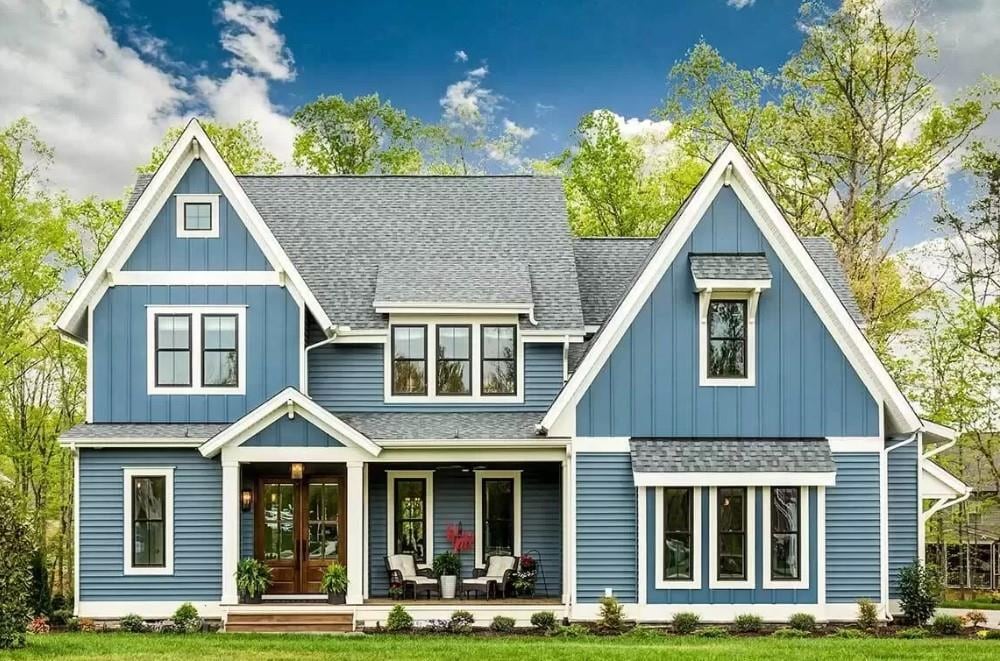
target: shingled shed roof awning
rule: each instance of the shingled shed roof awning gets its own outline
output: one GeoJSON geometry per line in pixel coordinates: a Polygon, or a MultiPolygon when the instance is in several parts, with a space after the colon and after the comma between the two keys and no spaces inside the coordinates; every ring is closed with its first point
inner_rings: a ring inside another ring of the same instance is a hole
{"type": "Polygon", "coordinates": [[[702,290],[737,285],[741,288],[748,288],[764,289],[769,288],[772,276],[766,256],[762,253],[690,253],[689,258],[691,271],[697,289],[702,290]]]}
{"type": "Polygon", "coordinates": [[[380,312],[394,312],[412,308],[451,307],[458,308],[481,308],[510,311],[521,314],[530,314],[533,309],[532,289],[528,266],[524,262],[497,260],[456,261],[440,260],[386,262],[379,265],[374,300],[375,309],[380,312]]]}
{"type": "Polygon", "coordinates": [[[630,441],[631,459],[635,486],[766,486],[770,485],[807,486],[831,486],[835,484],[836,471],[828,441],[824,438],[763,438],[741,439],[711,438],[635,438],[630,441]]]}

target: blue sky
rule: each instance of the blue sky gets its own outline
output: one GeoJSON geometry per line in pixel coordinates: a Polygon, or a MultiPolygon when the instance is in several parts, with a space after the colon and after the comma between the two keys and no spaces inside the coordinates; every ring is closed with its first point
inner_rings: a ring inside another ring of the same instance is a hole
{"type": "MultiPolygon", "coordinates": [[[[403,2],[328,0],[312,2],[100,0],[0,0],[0,43],[15,56],[0,59],[0,122],[24,115],[35,121],[44,139],[56,149],[56,163],[50,172],[53,184],[76,194],[116,194],[131,182],[136,164],[143,161],[165,130],[194,114],[230,123],[251,117],[259,122],[267,145],[285,161],[294,133],[287,119],[296,107],[322,94],[357,95],[376,92],[421,119],[437,122],[446,113],[469,107],[485,112],[496,130],[517,134],[525,157],[542,157],[564,149],[580,116],[596,108],[611,108],[637,131],[657,129],[649,118],[666,94],[667,72],[702,37],[741,67],[774,70],[800,47],[802,35],[796,27],[799,0],[698,0],[546,2],[403,2]]],[[[943,57],[933,70],[943,95],[951,94],[1000,60],[988,57],[1000,39],[1000,2],[989,0],[938,0],[922,21],[938,38],[943,57]]],[[[903,244],[927,237],[927,223],[906,221],[902,228],[903,244]]],[[[882,0],[890,13],[919,0],[882,0]]],[[[913,212],[925,220],[934,205],[922,205],[913,212]]],[[[510,168],[498,159],[490,169],[510,168]]]]}

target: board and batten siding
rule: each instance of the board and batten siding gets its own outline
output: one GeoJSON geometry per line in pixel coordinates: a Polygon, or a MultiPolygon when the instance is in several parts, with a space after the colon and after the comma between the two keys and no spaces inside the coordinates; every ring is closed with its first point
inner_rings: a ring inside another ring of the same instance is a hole
{"type": "Polygon", "coordinates": [[[235,421],[285,387],[299,387],[300,315],[300,308],[286,289],[275,286],[117,286],[108,290],[94,310],[92,347],[93,373],[93,423],[168,423],[173,422],[218,423],[235,421]],[[149,395],[147,380],[147,307],[151,305],[246,305],[246,395],[149,395]]]}
{"type": "Polygon", "coordinates": [[[731,189],[723,187],[576,407],[577,436],[710,436],[751,437],[878,436],[879,432],[878,406],[824,325],[731,189]],[[752,387],[699,387],[698,302],[687,256],[692,252],[764,252],[772,272],[772,286],[760,295],[757,322],[756,386],[752,387]]]}
{"type": "Polygon", "coordinates": [[[463,403],[436,404],[432,403],[388,404],[384,403],[384,344],[332,344],[323,346],[309,352],[309,394],[320,404],[331,411],[370,412],[399,411],[517,411],[529,410],[545,411],[563,386],[563,346],[558,343],[524,343],[524,402],[515,404],[463,403]]]}
{"type": "Polygon", "coordinates": [[[879,453],[833,453],[836,466],[836,485],[827,488],[826,509],[826,566],[827,602],[832,603],[850,603],[864,598],[876,601],[880,601],[880,497],[879,453]]]}
{"type": "Polygon", "coordinates": [[[221,549],[222,529],[221,468],[218,461],[204,458],[194,449],[131,449],[103,450],[82,448],[79,457],[80,482],[79,487],[80,601],[218,601],[221,597],[221,549]],[[126,533],[124,518],[124,468],[143,467],[174,467],[174,574],[165,576],[123,575],[126,533]]]}
{"type": "MultiPolygon", "coordinates": [[[[888,492],[888,541],[889,595],[890,599],[899,599],[899,571],[912,563],[919,558],[918,541],[919,512],[918,483],[919,460],[917,442],[913,441],[894,450],[887,455],[888,492]]],[[[888,440],[885,445],[890,446],[899,441],[888,440]]]]}
{"type": "Polygon", "coordinates": [[[246,447],[343,447],[343,443],[329,435],[301,416],[297,416],[291,419],[283,416],[261,431],[245,441],[242,445],[246,447]]]}
{"type": "Polygon", "coordinates": [[[617,599],[624,603],[635,603],[637,599],[637,500],[632,478],[631,458],[628,453],[578,453],[576,457],[576,596],[578,603],[598,602],[609,588],[617,599]]]}
{"type": "Polygon", "coordinates": [[[172,193],[165,201],[149,228],[123,266],[124,271],[269,271],[273,269],[242,221],[202,162],[196,159],[189,167],[172,193]],[[175,194],[203,194],[208,193],[219,194],[219,237],[177,237],[175,194]]]}
{"type": "Polygon", "coordinates": [[[755,559],[754,574],[755,589],[709,589],[709,578],[716,569],[709,564],[710,527],[709,488],[703,487],[700,494],[701,520],[701,533],[696,543],[695,555],[700,563],[702,588],[696,589],[656,589],[656,577],[661,568],[656,566],[656,545],[663,542],[656,538],[655,501],[657,488],[646,488],[646,521],[647,603],[654,604],[816,604],[818,597],[818,547],[817,543],[818,525],[818,503],[817,488],[809,487],[808,517],[809,525],[809,566],[808,587],[799,589],[763,589],[764,572],[770,569],[764,566],[764,544],[769,542],[769,533],[763,526],[764,493],[762,488],[756,488],[754,497],[755,517],[755,529],[747,531],[748,539],[754,546],[755,559]]]}

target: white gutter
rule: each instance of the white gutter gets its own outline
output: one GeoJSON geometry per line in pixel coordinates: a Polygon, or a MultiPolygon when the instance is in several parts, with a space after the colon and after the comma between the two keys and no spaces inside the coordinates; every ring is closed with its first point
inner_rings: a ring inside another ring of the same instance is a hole
{"type": "Polygon", "coordinates": [[[303,374],[304,394],[308,395],[308,391],[309,381],[308,377],[309,363],[309,351],[334,342],[341,330],[348,330],[350,328],[333,325],[329,330],[325,339],[311,345],[307,345],[305,348],[304,375],[303,374]]]}
{"type": "Polygon", "coordinates": [[[971,497],[971,491],[963,495],[952,499],[943,498],[938,500],[933,506],[923,513],[923,517],[922,524],[926,524],[935,513],[961,503],[971,497]]]}
{"type": "Polygon", "coordinates": [[[923,454],[922,457],[925,460],[937,455],[951,448],[957,443],[957,439],[953,439],[923,454]]]}

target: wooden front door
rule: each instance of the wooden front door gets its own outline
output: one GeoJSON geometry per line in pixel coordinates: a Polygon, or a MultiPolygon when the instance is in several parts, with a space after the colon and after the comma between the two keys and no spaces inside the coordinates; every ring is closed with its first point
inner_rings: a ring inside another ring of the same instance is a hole
{"type": "Polygon", "coordinates": [[[259,481],[255,531],[256,557],[272,568],[272,582],[269,594],[319,593],[321,579],[327,565],[334,561],[345,564],[344,490],[342,477],[321,477],[311,476],[301,480],[263,478],[259,481]]]}

